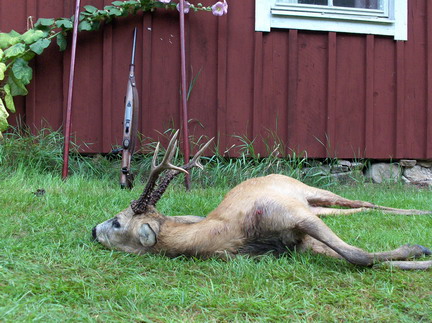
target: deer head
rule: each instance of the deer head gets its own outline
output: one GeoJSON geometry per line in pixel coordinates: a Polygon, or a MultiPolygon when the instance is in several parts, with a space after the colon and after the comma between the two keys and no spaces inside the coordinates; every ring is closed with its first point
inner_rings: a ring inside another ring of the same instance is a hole
{"type": "Polygon", "coordinates": [[[191,168],[195,167],[204,168],[199,160],[200,156],[211,143],[212,139],[203,146],[188,163],[180,167],[175,166],[171,163],[177,144],[178,130],[171,139],[165,154],[161,162],[157,165],[157,160],[159,149],[159,142],[157,145],[153,156],[151,169],[148,181],[141,196],[136,200],[132,201],[130,206],[112,218],[94,227],[92,232],[93,238],[102,244],[110,248],[135,253],[142,253],[151,252],[153,247],[156,245],[159,232],[166,221],[173,221],[169,217],[165,217],[156,210],[156,204],[163,194],[174,177],[181,173],[187,173],[191,168]],[[165,171],[164,177],[160,178],[160,175],[165,171]]]}

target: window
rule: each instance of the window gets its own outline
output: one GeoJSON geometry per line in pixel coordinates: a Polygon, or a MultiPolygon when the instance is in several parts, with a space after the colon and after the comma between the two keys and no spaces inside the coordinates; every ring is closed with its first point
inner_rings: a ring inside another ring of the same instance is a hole
{"type": "Polygon", "coordinates": [[[264,31],[268,32],[273,28],[282,28],[327,31],[384,35],[392,36],[397,40],[407,40],[407,0],[256,0],[256,31],[264,31]]]}

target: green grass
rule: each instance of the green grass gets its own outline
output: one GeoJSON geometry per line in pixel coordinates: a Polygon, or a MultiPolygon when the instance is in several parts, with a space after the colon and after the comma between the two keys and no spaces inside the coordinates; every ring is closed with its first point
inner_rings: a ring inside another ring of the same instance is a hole
{"type": "MultiPolygon", "coordinates": [[[[118,179],[120,166],[120,159],[109,160],[104,156],[85,157],[76,153],[76,146],[72,146],[69,178],[65,181],[60,179],[63,137],[60,132],[44,129],[34,135],[27,129],[13,129],[0,144],[0,322],[82,322],[212,322],[362,321],[403,322],[432,322],[431,271],[406,272],[389,268],[358,268],[344,261],[311,254],[294,254],[280,258],[265,256],[258,258],[239,257],[231,262],[182,258],[171,259],[155,255],[138,256],[108,250],[90,240],[91,228],[127,207],[131,200],[137,198],[143,188],[142,184],[129,191],[119,189],[118,179]],[[39,197],[33,193],[42,188],[47,192],[39,197]]],[[[193,191],[184,192],[181,177],[175,181],[158,204],[158,209],[168,215],[190,214],[205,215],[216,207],[230,187],[247,178],[275,172],[297,177],[310,162],[301,156],[287,155],[281,147],[286,146],[275,138],[268,146],[270,157],[262,158],[253,150],[253,141],[239,138],[242,143],[238,149],[243,153],[242,158],[232,159],[219,155],[205,159],[205,170],[192,173],[193,191]]],[[[432,247],[432,216],[395,216],[370,212],[349,216],[324,218],[325,222],[345,241],[370,251],[391,249],[408,242],[432,247]]],[[[431,209],[432,191],[405,187],[401,185],[375,185],[360,183],[355,186],[330,185],[329,179],[307,176],[306,182],[326,187],[348,198],[368,200],[383,205],[404,208],[431,209]]],[[[132,164],[138,178],[146,177],[151,157],[138,155],[132,164]]]]}
{"type": "MultiPolygon", "coordinates": [[[[295,254],[280,258],[266,256],[256,259],[241,257],[229,262],[183,258],[171,259],[155,255],[138,256],[108,250],[90,240],[91,227],[125,208],[129,202],[140,194],[141,185],[129,191],[119,189],[117,179],[99,179],[77,174],[64,181],[52,173],[39,173],[22,168],[9,173],[1,172],[0,189],[0,322],[38,321],[43,322],[174,322],[207,321],[230,322],[345,321],[432,322],[432,306],[431,271],[407,272],[388,268],[360,269],[343,261],[310,254],[295,254]],[[36,196],[33,192],[42,188],[46,191],[44,196],[36,196]]],[[[371,251],[393,248],[408,242],[432,245],[432,216],[394,216],[371,212],[350,216],[324,218],[330,227],[348,242],[371,251]]],[[[432,191],[418,190],[397,185],[379,186],[365,184],[351,187],[336,186],[331,189],[349,198],[364,199],[390,206],[409,208],[431,209],[432,191]]],[[[228,187],[197,188],[187,193],[177,184],[170,188],[158,205],[159,210],[169,215],[184,214],[205,215],[220,202],[228,187]]]]}

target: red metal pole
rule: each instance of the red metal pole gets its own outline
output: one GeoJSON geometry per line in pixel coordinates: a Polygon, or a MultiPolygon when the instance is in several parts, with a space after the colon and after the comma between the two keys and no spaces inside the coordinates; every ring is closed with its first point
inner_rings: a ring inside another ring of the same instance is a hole
{"type": "MultiPolygon", "coordinates": [[[[181,102],[180,106],[182,119],[183,135],[183,144],[184,160],[186,164],[189,161],[190,155],[189,143],[188,124],[187,98],[186,79],[186,60],[185,39],[184,6],[184,0],[179,0],[180,28],[180,46],[181,68],[181,102]]],[[[188,173],[185,178],[185,185],[187,190],[191,189],[190,188],[190,177],[188,173]]]]}
{"type": "Polygon", "coordinates": [[[69,77],[68,92],[66,113],[65,128],[64,150],[63,157],[63,165],[62,178],[65,179],[68,175],[69,153],[70,136],[71,128],[71,117],[72,103],[73,85],[75,65],[76,50],[76,46],[78,29],[79,16],[80,0],[76,0],[75,7],[74,24],[73,29],[73,33],[71,53],[70,72],[69,77]]]}

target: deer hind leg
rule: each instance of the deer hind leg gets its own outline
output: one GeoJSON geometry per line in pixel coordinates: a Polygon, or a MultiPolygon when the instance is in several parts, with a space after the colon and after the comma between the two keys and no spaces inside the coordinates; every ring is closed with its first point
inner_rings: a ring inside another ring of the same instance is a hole
{"type": "MultiPolygon", "coordinates": [[[[394,250],[383,252],[369,253],[361,249],[348,244],[341,239],[320,219],[312,214],[307,210],[301,210],[297,209],[296,216],[298,220],[296,228],[327,246],[328,248],[323,248],[323,244],[319,245],[315,244],[311,249],[318,253],[321,247],[322,253],[332,256],[336,253],[351,263],[362,266],[371,266],[376,263],[383,262],[388,262],[388,264],[397,266],[396,260],[404,260],[432,254],[431,250],[419,245],[404,245],[394,250]],[[329,251],[328,247],[333,250],[335,253],[329,251]]],[[[417,265],[412,263],[413,269],[424,269],[417,265]]],[[[431,264],[420,262],[424,266],[432,267],[431,264]]],[[[303,247],[308,247],[307,242],[303,247]]],[[[399,268],[405,269],[400,266],[399,268]]]]}
{"type": "Polygon", "coordinates": [[[432,267],[432,260],[428,260],[430,261],[386,261],[382,263],[382,265],[387,266],[393,267],[405,270],[424,270],[431,269],[432,267]]]}
{"type": "Polygon", "coordinates": [[[317,216],[334,215],[348,215],[365,211],[368,210],[365,208],[360,208],[340,209],[321,207],[310,207],[311,211],[317,216]]]}
{"type": "MultiPolygon", "coordinates": [[[[306,198],[309,204],[313,207],[322,207],[337,206],[344,207],[352,209],[376,209],[381,210],[386,213],[398,214],[403,215],[421,215],[432,214],[432,211],[428,211],[408,209],[400,209],[387,207],[373,204],[369,202],[357,200],[351,200],[338,195],[329,191],[316,188],[312,188],[308,190],[306,198]]],[[[338,214],[336,213],[325,213],[327,214],[338,214]]],[[[324,213],[319,213],[319,215],[323,215],[324,213]]]]}

